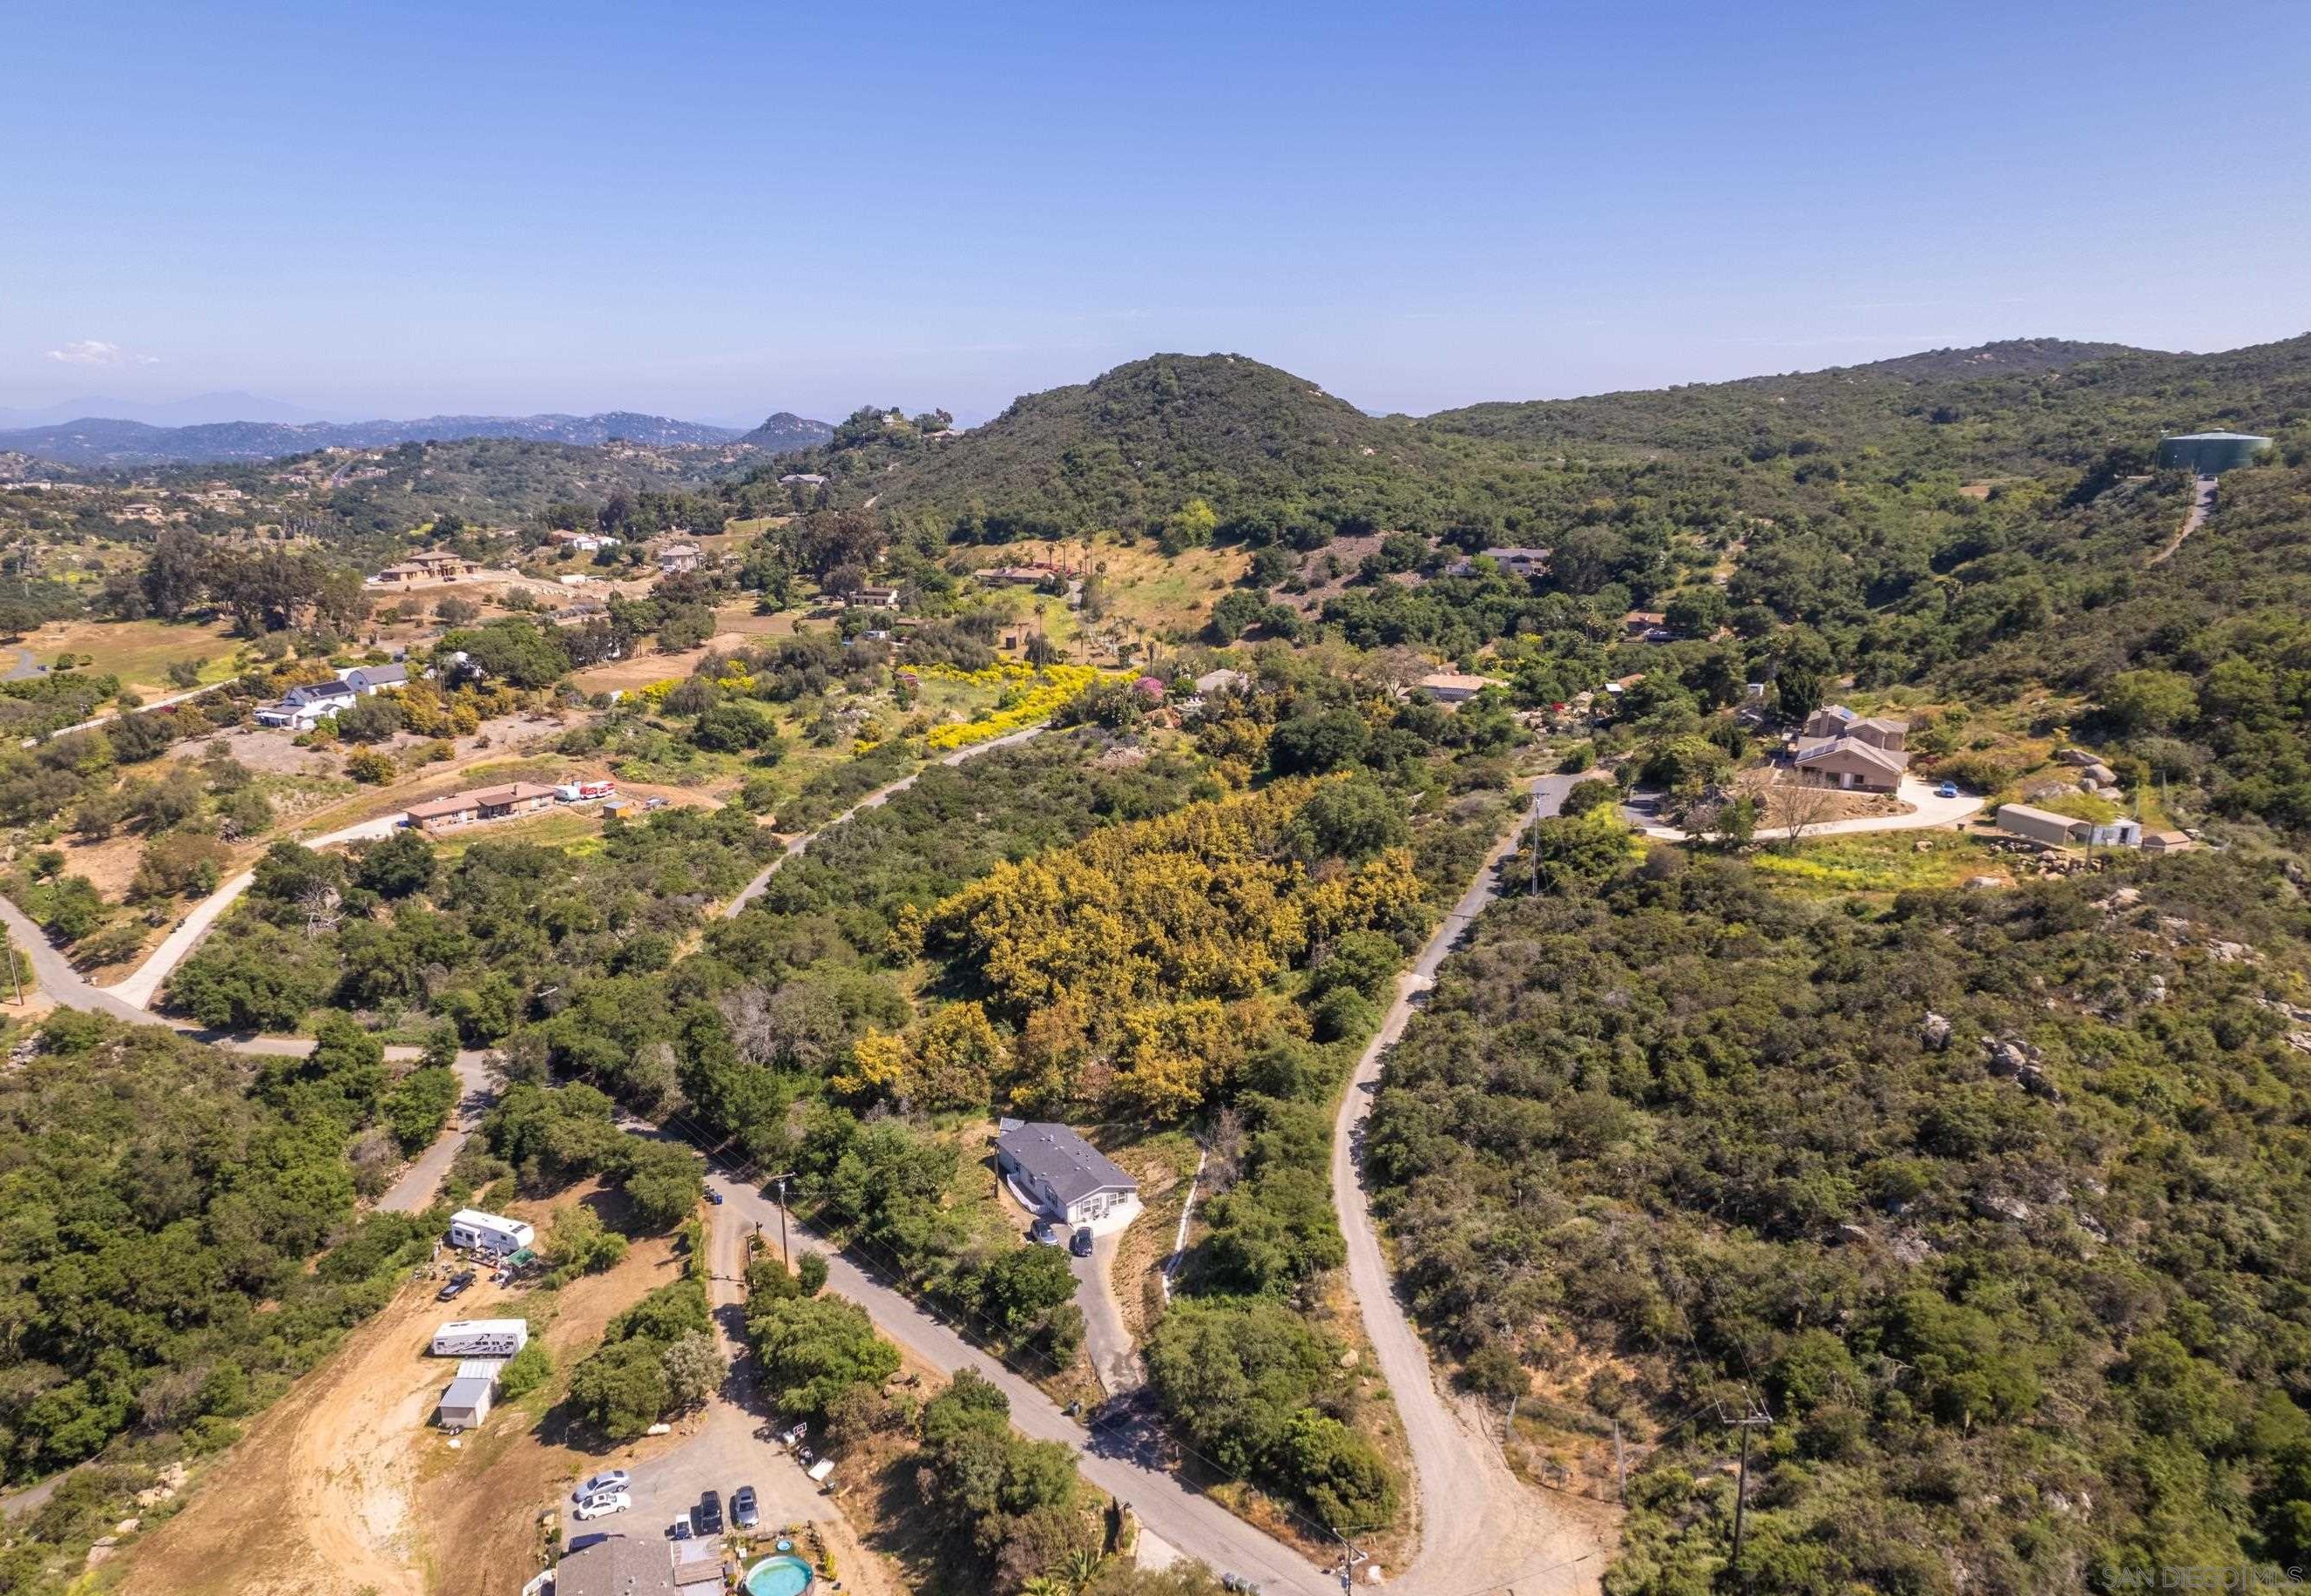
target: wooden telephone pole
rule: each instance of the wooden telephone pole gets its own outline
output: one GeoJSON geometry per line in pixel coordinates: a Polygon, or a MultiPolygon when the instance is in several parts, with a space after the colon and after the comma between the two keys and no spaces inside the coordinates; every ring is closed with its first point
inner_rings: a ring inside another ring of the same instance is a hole
{"type": "Polygon", "coordinates": [[[1741,1574],[1741,1561],[1744,1539],[1747,1489],[1747,1472],[1752,1430],[1770,1426],[1773,1421],[1764,1409],[1753,1402],[1742,1417],[1724,1421],[1740,1429],[1741,1445],[1738,1475],[1731,1566],[1737,1579],[1741,1574]]]}

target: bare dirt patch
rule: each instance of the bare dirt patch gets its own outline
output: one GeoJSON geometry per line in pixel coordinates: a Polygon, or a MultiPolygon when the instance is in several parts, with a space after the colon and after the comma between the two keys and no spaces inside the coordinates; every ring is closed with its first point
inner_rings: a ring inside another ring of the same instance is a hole
{"type": "MultiPolygon", "coordinates": [[[[607,1320],[679,1269],[670,1240],[640,1241],[616,1268],[553,1294],[501,1294],[484,1281],[450,1310],[434,1302],[432,1280],[418,1278],[270,1410],[205,1478],[187,1510],[123,1555],[124,1589],[197,1596],[422,1596],[433,1592],[495,1596],[518,1589],[541,1566],[538,1515],[562,1494],[562,1482],[606,1464],[612,1452],[588,1451],[549,1406],[565,1386],[568,1368],[597,1344],[607,1320]],[[525,1313],[547,1321],[541,1334],[559,1373],[541,1393],[501,1408],[457,1448],[430,1425],[432,1408],[452,1370],[449,1361],[425,1356],[425,1339],[442,1319],[525,1313]]],[[[514,1205],[545,1229],[552,1212],[596,1194],[580,1188],[543,1205],[514,1205]]],[[[619,1462],[668,1443],[661,1438],[616,1451],[619,1462]]]]}
{"type": "Polygon", "coordinates": [[[1850,819],[1895,816],[1913,813],[1914,807],[1893,794],[1841,790],[1800,781],[1795,772],[1779,766],[1760,766],[1741,772],[1734,779],[1739,789],[1761,798],[1764,807],[1757,828],[1761,832],[1787,827],[1801,820],[1808,826],[1850,819]]]}

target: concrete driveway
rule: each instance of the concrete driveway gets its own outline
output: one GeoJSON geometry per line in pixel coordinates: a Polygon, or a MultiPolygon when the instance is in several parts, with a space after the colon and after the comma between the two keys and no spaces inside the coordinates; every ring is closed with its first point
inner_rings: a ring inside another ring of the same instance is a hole
{"type": "MultiPolygon", "coordinates": [[[[1866,816],[1821,823],[1803,828],[1803,839],[1956,825],[1981,811],[1984,805],[1983,798],[1963,794],[1949,799],[1938,797],[1934,785],[1915,778],[1904,777],[1894,796],[1913,807],[1907,814],[1866,816]]],[[[1654,823],[1645,811],[1625,805],[1622,814],[1647,837],[1677,842],[1691,840],[1683,830],[1654,823]]],[[[1760,827],[1756,833],[1756,841],[1787,839],[1788,829],[1760,827]]],[[[1714,840],[1714,834],[1706,834],[1701,840],[1714,840]]]]}
{"type": "Polygon", "coordinates": [[[1124,1320],[1112,1284],[1121,1233],[1095,1236],[1090,1257],[1069,1257],[1070,1269],[1078,1283],[1075,1300],[1086,1316],[1086,1350],[1103,1391],[1111,1396],[1138,1387],[1145,1378],[1134,1339],[1124,1320]]]}

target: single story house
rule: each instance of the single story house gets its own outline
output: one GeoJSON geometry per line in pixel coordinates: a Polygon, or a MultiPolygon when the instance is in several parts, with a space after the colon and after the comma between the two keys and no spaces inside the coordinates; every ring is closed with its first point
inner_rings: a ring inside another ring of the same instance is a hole
{"type": "Polygon", "coordinates": [[[669,1542],[651,1534],[577,1533],[591,1526],[573,1526],[569,1546],[560,1558],[552,1582],[555,1596],[677,1596],[686,1587],[676,1581],[677,1565],[670,1548],[710,1545],[712,1576],[719,1585],[721,1553],[719,1539],[669,1542]]]}
{"type": "Polygon", "coordinates": [[[1022,1203],[1046,1217],[1073,1225],[1093,1225],[1107,1219],[1127,1220],[1138,1204],[1137,1182],[1088,1143],[1078,1132],[1065,1124],[1001,1120],[996,1146],[999,1169],[1022,1203]]]}
{"type": "Polygon", "coordinates": [[[405,824],[416,829],[435,833],[478,823],[539,812],[551,807],[558,797],[555,787],[518,782],[460,793],[410,807],[405,813],[405,824]]]}
{"type": "Polygon", "coordinates": [[[1251,679],[1244,672],[1223,667],[1195,678],[1193,685],[1195,692],[1200,695],[1241,688],[1250,685],[1251,679]]]}
{"type": "Polygon", "coordinates": [[[1490,679],[1480,676],[1440,671],[1425,676],[1417,683],[1418,692],[1440,703],[1457,704],[1474,696],[1485,688],[1495,685],[1490,679]]]}
{"type": "Polygon", "coordinates": [[[829,480],[824,474],[806,473],[789,473],[781,475],[778,480],[781,485],[801,485],[813,487],[823,486],[829,480]]]}
{"type": "Polygon", "coordinates": [[[698,570],[702,554],[697,545],[686,543],[674,543],[664,546],[657,552],[657,563],[662,573],[685,572],[698,570]]]}
{"type": "Polygon", "coordinates": [[[893,587],[862,587],[848,597],[846,602],[848,606],[892,610],[899,609],[901,602],[901,590],[893,587]]]}
{"type": "Polygon", "coordinates": [[[1483,551],[1484,557],[1491,559],[1504,573],[1528,578],[1547,573],[1551,550],[1544,547],[1489,547],[1483,551]]]}
{"type": "Polygon", "coordinates": [[[2146,828],[2141,832],[2140,845],[2146,853],[2165,854],[2184,851],[2194,846],[2193,840],[2179,830],[2146,828]]]}
{"type": "Polygon", "coordinates": [[[1665,613],[1631,610],[1621,617],[1625,641],[1656,642],[1672,641],[1675,634],[1667,628],[1665,613]]]}
{"type": "Polygon", "coordinates": [[[1998,828],[2014,835],[2053,846],[2137,847],[2142,845],[2142,828],[2138,821],[2125,818],[2109,822],[2097,822],[2060,815],[2023,804],[2001,805],[1995,818],[1998,828]]]}
{"type": "Polygon", "coordinates": [[[983,583],[992,586],[1020,586],[1035,587],[1042,585],[1053,573],[1045,567],[1029,565],[983,568],[972,573],[983,583]]]}
{"type": "Polygon", "coordinates": [[[253,714],[258,725],[309,730],[320,720],[349,704],[359,695],[359,690],[343,678],[333,681],[299,685],[289,690],[278,702],[259,707],[253,714]]]}

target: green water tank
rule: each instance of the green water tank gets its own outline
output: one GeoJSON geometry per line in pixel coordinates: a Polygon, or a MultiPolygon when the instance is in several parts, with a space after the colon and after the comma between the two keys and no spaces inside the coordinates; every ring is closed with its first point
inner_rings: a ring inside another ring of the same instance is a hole
{"type": "Polygon", "coordinates": [[[2158,445],[2158,464],[2162,468],[2181,468],[2209,475],[2250,464],[2271,449],[2273,441],[2268,437],[2229,432],[2208,432],[2163,437],[2158,445]]]}

